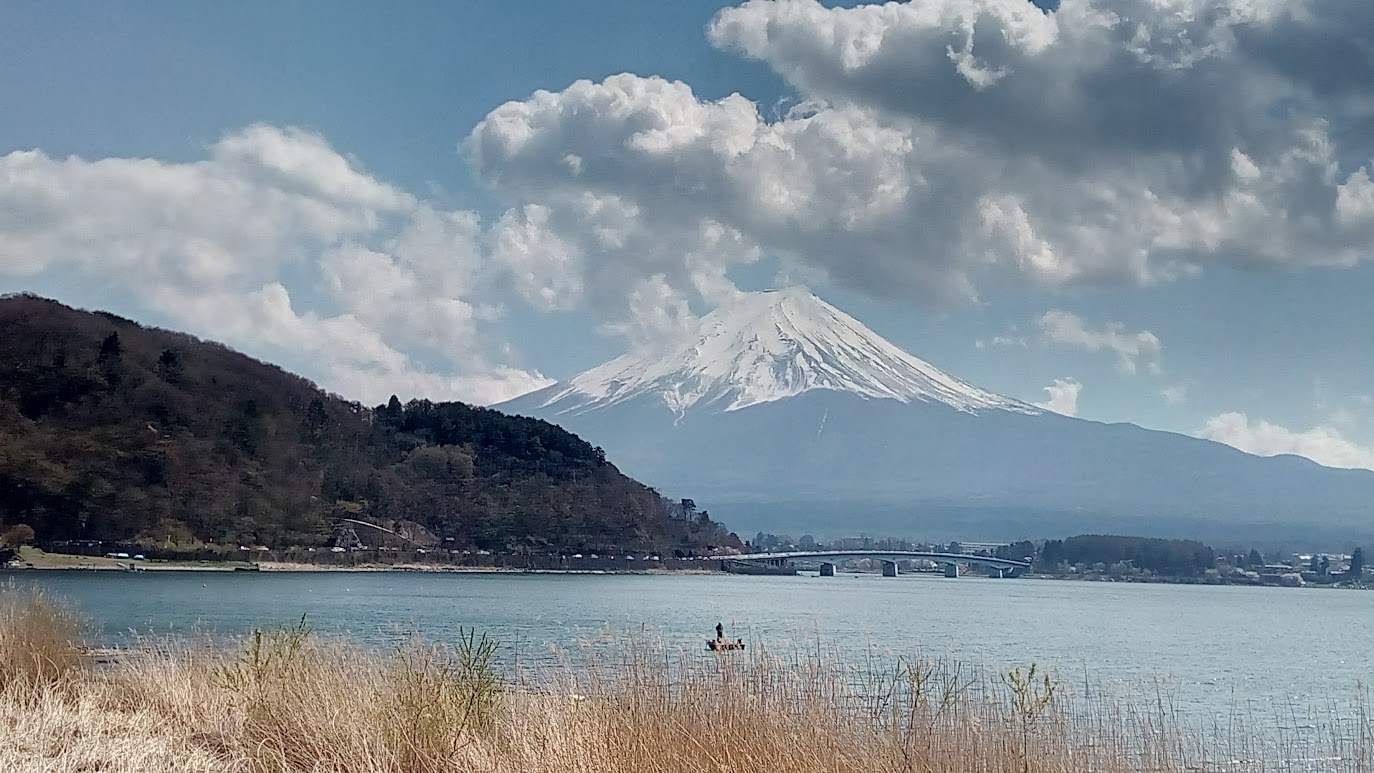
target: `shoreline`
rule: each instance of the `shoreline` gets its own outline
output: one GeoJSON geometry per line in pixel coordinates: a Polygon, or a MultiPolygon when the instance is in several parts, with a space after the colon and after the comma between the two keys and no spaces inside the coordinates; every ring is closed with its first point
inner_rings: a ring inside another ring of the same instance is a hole
{"type": "Polygon", "coordinates": [[[16,561],[0,567],[0,571],[25,572],[29,571],[159,572],[376,572],[574,574],[723,574],[709,561],[640,562],[648,566],[637,566],[632,562],[602,563],[593,561],[591,566],[514,566],[497,564],[401,561],[394,563],[364,560],[349,564],[337,563],[264,559],[256,560],[197,560],[135,559],[48,552],[25,546],[16,561]]]}
{"type": "Polygon", "coordinates": [[[156,573],[179,572],[222,573],[382,573],[489,574],[662,575],[692,575],[729,574],[716,569],[659,567],[644,569],[615,568],[603,569],[525,568],[521,567],[395,564],[363,564],[352,566],[337,566],[290,562],[261,562],[253,565],[239,564],[181,564],[166,562],[143,561],[130,563],[133,567],[103,563],[76,563],[60,565],[15,565],[0,567],[0,571],[19,573],[36,572],[156,573]]]}
{"type": "MultiPolygon", "coordinates": [[[[392,564],[366,561],[350,565],[293,561],[198,561],[136,560],[44,552],[26,547],[18,562],[0,567],[0,571],[21,572],[142,572],[369,573],[529,574],[576,575],[688,575],[749,574],[721,570],[714,560],[681,561],[689,565],[639,567],[626,564],[592,568],[515,566],[406,562],[392,564]]],[[[1367,590],[1370,586],[1312,582],[1296,585],[1269,583],[1219,581],[1215,578],[1191,577],[1113,577],[1102,575],[1029,573],[1015,579],[1050,581],[1132,584],[1159,584],[1240,587],[1314,588],[1348,590],[1367,590]]],[[[987,579],[980,576],[971,576],[965,579],[987,579]]],[[[772,576],[799,576],[780,573],[772,576]]]]}
{"type": "Polygon", "coordinates": [[[656,575],[679,574],[727,574],[718,570],[687,568],[662,568],[634,569],[625,568],[597,569],[534,568],[517,567],[401,564],[392,565],[370,564],[355,566],[333,566],[317,564],[286,562],[261,562],[258,571],[270,573],[347,572],[465,573],[518,574],[567,574],[590,575],[613,574],[656,575]]]}
{"type": "MultiPolygon", "coordinates": [[[[604,575],[751,575],[704,568],[619,568],[597,569],[541,568],[415,564],[364,564],[353,566],[336,566],[295,562],[260,562],[256,564],[181,564],[147,561],[134,563],[135,568],[104,563],[76,563],[65,565],[0,566],[0,571],[18,573],[35,572],[162,573],[183,572],[206,573],[263,573],[282,574],[305,573],[355,573],[490,574],[604,575]]],[[[1043,581],[1145,585],[1192,585],[1214,587],[1246,587],[1294,589],[1370,590],[1368,586],[1310,583],[1294,586],[1262,583],[1206,582],[1196,578],[1180,577],[1145,579],[1029,574],[1015,579],[1043,581]]],[[[960,579],[993,579],[980,576],[960,579]]]]}

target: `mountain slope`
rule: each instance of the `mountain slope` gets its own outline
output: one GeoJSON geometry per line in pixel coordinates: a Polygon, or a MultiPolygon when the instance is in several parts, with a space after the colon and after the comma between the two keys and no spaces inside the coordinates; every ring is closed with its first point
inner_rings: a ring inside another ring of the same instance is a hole
{"type": "Polygon", "coordinates": [[[798,297],[795,292],[760,294],[705,318],[700,330],[656,356],[624,357],[567,381],[499,406],[504,410],[552,419],[618,455],[630,473],[668,492],[691,491],[698,500],[731,514],[732,524],[746,533],[758,530],[826,535],[866,533],[940,539],[1013,538],[1108,530],[1158,536],[1285,539],[1374,537],[1368,513],[1374,498],[1374,472],[1326,469],[1300,457],[1258,458],[1217,443],[1128,425],[1108,425],[1060,416],[978,389],[902,352],[825,303],[798,297]]]}
{"type": "Polygon", "coordinates": [[[428,539],[453,538],[451,544],[491,549],[570,550],[670,549],[725,542],[729,536],[708,519],[682,520],[657,493],[619,473],[599,449],[548,423],[457,403],[397,402],[373,410],[325,393],[308,381],[214,344],[107,315],[77,311],[43,299],[23,296],[0,298],[0,524],[29,523],[43,540],[79,538],[283,546],[323,544],[338,517],[365,519],[428,539]]]}

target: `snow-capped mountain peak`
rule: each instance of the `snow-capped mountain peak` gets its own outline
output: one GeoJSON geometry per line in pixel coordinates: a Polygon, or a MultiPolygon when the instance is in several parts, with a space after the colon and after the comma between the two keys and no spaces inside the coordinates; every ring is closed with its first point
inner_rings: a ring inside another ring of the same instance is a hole
{"type": "Polygon", "coordinates": [[[747,294],[701,318],[696,330],[658,351],[623,355],[544,391],[539,407],[555,414],[577,414],[645,397],[660,400],[680,416],[690,409],[732,411],[817,390],[848,392],[870,399],[939,402],[969,413],[988,408],[1038,414],[1038,408],[972,386],[899,349],[850,316],[801,288],[747,294]]]}

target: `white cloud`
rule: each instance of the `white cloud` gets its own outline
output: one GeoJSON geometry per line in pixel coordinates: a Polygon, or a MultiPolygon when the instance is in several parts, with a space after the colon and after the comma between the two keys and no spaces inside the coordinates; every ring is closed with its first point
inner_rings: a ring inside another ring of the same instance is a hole
{"type": "Polygon", "coordinates": [[[1049,396],[1047,400],[1035,405],[1053,412],[1072,417],[1078,415],[1078,400],[1082,385],[1073,378],[1057,379],[1045,389],[1049,396]]]}
{"type": "MultiPolygon", "coordinates": [[[[1215,264],[1256,268],[1351,265],[1374,258],[1374,160],[1365,141],[1374,120],[1365,67],[1374,3],[1322,0],[1067,0],[1049,14],[1022,0],[923,0],[831,9],[814,0],[750,0],[719,13],[707,28],[711,44],[766,64],[797,94],[798,106],[774,120],[743,95],[701,100],[688,84],[626,74],[535,94],[494,109],[465,139],[464,150],[505,211],[488,225],[467,212],[448,212],[369,175],[317,134],[257,125],[224,136],[199,162],[172,164],[150,159],[59,159],[31,150],[0,157],[0,274],[23,277],[58,268],[109,279],[195,332],[233,329],[240,348],[279,345],[259,312],[275,308],[301,338],[326,332],[353,353],[341,360],[307,347],[331,388],[381,389],[379,372],[439,396],[489,400],[545,380],[512,361],[486,332],[502,308],[485,300],[498,287],[540,310],[588,309],[609,334],[649,341],[736,292],[730,272],[768,255],[810,284],[842,284],[869,295],[937,304],[972,302],[988,294],[1113,282],[1148,284],[1182,279],[1215,264]]],[[[1046,315],[1041,321],[1048,339],[1093,351],[1111,351],[1123,370],[1159,370],[1160,341],[1152,333],[1046,315]]]]}
{"type": "MultiPolygon", "coordinates": [[[[216,338],[250,343],[253,349],[292,353],[309,361],[316,372],[314,376],[332,391],[376,403],[384,402],[389,394],[462,399],[484,404],[524,393],[532,387],[530,373],[499,364],[450,373],[435,372],[418,366],[412,357],[389,342],[378,330],[351,314],[329,316],[295,309],[289,291],[276,281],[247,293],[222,293],[199,296],[178,295],[157,301],[158,306],[180,318],[213,320],[216,338]]],[[[549,383],[535,379],[534,387],[549,383]]]]}
{"type": "Polygon", "coordinates": [[[1084,320],[1073,313],[1061,310],[1050,310],[1036,320],[1045,342],[1091,352],[1106,351],[1116,354],[1118,368],[1126,373],[1135,374],[1142,363],[1152,373],[1160,373],[1159,359],[1162,353],[1162,345],[1158,337],[1148,330],[1134,332],[1126,331],[1123,324],[1118,322],[1109,322],[1099,329],[1089,328],[1084,320]]]}
{"type": "Polygon", "coordinates": [[[1252,420],[1245,413],[1227,412],[1210,418],[1198,433],[1199,437],[1224,443],[1246,452],[1262,456],[1273,456],[1283,454],[1299,455],[1329,467],[1374,469],[1374,447],[1362,445],[1346,437],[1335,427],[1319,425],[1304,431],[1296,431],[1258,419],[1252,420]]]}
{"type": "MultiPolygon", "coordinates": [[[[1029,341],[1024,337],[1012,334],[1010,335],[995,335],[988,339],[979,339],[975,340],[975,347],[980,350],[990,347],[1025,348],[1029,347],[1029,341]]],[[[1013,327],[1013,334],[1015,330],[1013,327]]]]}
{"type": "Polygon", "coordinates": [[[1188,393],[1188,389],[1186,385],[1172,385],[1161,390],[1161,394],[1167,405],[1174,406],[1183,404],[1187,401],[1188,393]]]}
{"type": "Polygon", "coordinates": [[[1357,127],[1374,124],[1374,106],[1348,61],[1363,61],[1361,31],[1374,27],[1374,4],[1319,0],[1066,0],[1051,14],[1023,0],[934,0],[830,9],[813,0],[751,0],[720,12],[707,30],[712,44],[767,64],[798,92],[800,107],[772,121],[741,95],[703,101],[687,84],[625,74],[501,105],[474,129],[466,145],[480,174],[511,206],[513,231],[500,260],[528,298],[548,306],[584,305],[601,313],[612,330],[627,331],[644,320],[632,309],[640,281],[656,276],[679,298],[695,298],[705,281],[767,253],[816,281],[831,280],[873,295],[949,304],[1028,286],[1171,281],[1217,263],[1252,267],[1350,265],[1374,256],[1374,193],[1366,170],[1374,167],[1357,127]]]}
{"type": "MultiPolygon", "coordinates": [[[[277,263],[299,258],[302,251],[375,229],[380,218],[408,207],[405,195],[378,184],[342,179],[343,186],[326,197],[316,195],[319,181],[305,174],[293,179],[281,168],[288,163],[281,145],[300,135],[277,135],[267,162],[254,157],[248,145],[250,137],[231,135],[212,149],[209,160],[188,164],[164,164],[152,159],[54,159],[39,151],[14,152],[0,158],[0,263],[7,274],[32,274],[59,263],[87,271],[138,274],[138,282],[165,283],[202,288],[269,273],[277,263]]],[[[316,137],[305,141],[307,157],[318,152],[316,137]]],[[[254,139],[271,136],[257,127],[249,131],[254,139]]]]}
{"type": "Polygon", "coordinates": [[[55,159],[38,150],[0,156],[0,276],[25,277],[48,271],[71,271],[108,281],[185,329],[272,359],[286,353],[305,360],[311,375],[329,389],[377,403],[392,394],[489,402],[547,383],[544,377],[491,357],[481,324],[496,311],[476,302],[487,280],[480,251],[481,227],[472,213],[438,211],[410,194],[366,175],[317,135],[295,129],[256,125],[224,136],[201,161],[175,164],[145,158],[55,159]],[[298,283],[313,278],[334,306],[328,313],[298,306],[311,288],[298,283]],[[421,364],[417,352],[431,352],[438,368],[421,364]],[[288,276],[298,280],[295,289],[287,290],[288,276]]]}
{"type": "Polygon", "coordinates": [[[606,323],[602,327],[604,332],[625,337],[635,342],[644,344],[673,339],[690,330],[690,323],[694,318],[690,310],[688,299],[665,281],[663,275],[659,274],[640,281],[629,297],[630,320],[606,323]]]}

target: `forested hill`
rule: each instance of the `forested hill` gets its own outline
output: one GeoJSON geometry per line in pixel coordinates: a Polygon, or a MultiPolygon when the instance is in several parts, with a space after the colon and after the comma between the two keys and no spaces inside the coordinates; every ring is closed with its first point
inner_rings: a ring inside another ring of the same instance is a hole
{"type": "Polygon", "coordinates": [[[457,403],[414,402],[369,408],[326,393],[307,380],[210,342],[26,295],[0,298],[0,524],[28,523],[41,539],[131,540],[158,545],[235,544],[283,547],[325,544],[340,518],[367,520],[420,540],[493,550],[672,550],[738,543],[717,524],[621,474],[598,449],[550,423],[457,403]]]}

